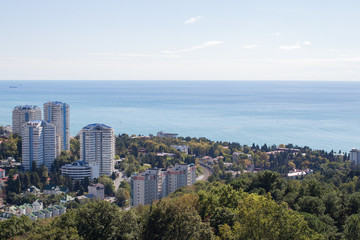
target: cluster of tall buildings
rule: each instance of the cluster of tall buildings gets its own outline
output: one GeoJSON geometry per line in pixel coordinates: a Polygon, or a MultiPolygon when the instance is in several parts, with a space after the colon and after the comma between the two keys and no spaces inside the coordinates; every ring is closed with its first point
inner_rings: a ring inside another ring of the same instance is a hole
{"type": "Polygon", "coordinates": [[[39,107],[32,105],[17,106],[13,109],[12,118],[12,132],[19,134],[22,138],[22,156],[23,168],[26,170],[30,170],[34,161],[37,166],[44,165],[50,169],[56,157],[60,155],[61,151],[65,151],[70,149],[69,104],[56,101],[51,101],[44,104],[44,120],[42,120],[42,113],[39,107]]]}
{"type": "Polygon", "coordinates": [[[196,166],[193,164],[186,165],[182,164],[176,164],[174,167],[166,169],[149,169],[141,173],[137,174],[133,174],[131,178],[131,195],[132,205],[135,206],[149,204],[158,199],[165,197],[179,188],[188,185],[193,185],[196,180],[196,166]]]}
{"type": "MultiPolygon", "coordinates": [[[[68,104],[56,101],[51,101],[44,104],[43,121],[41,109],[37,106],[31,105],[18,106],[14,108],[12,122],[13,133],[19,134],[22,138],[22,162],[24,170],[31,170],[34,161],[37,167],[43,164],[50,170],[56,157],[60,155],[62,151],[70,150],[70,108],[68,104]]],[[[115,139],[114,130],[110,127],[103,124],[96,123],[88,125],[81,129],[80,134],[80,161],[76,164],[78,168],[67,169],[66,166],[63,170],[64,175],[74,176],[75,179],[82,179],[86,176],[95,178],[104,174],[110,176],[114,170],[115,146],[115,139]]]]}

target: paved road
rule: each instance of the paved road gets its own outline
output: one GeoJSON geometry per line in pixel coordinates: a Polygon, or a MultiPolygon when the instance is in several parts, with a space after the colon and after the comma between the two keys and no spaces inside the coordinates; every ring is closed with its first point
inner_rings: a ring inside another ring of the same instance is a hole
{"type": "Polygon", "coordinates": [[[197,179],[198,180],[202,180],[207,181],[211,174],[212,174],[210,170],[207,168],[201,165],[199,166],[203,169],[204,173],[204,174],[199,176],[197,179]]]}
{"type": "Polygon", "coordinates": [[[122,180],[124,180],[123,177],[123,173],[121,172],[119,172],[119,177],[117,177],[114,181],[115,189],[115,193],[117,191],[122,180]]]}

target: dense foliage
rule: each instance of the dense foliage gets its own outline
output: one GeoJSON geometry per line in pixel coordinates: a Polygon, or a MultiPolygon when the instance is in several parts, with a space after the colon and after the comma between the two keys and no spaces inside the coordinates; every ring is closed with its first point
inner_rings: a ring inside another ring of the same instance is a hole
{"type": "MultiPolygon", "coordinates": [[[[156,202],[148,206],[142,206],[128,210],[122,210],[116,206],[104,201],[95,201],[70,210],[65,214],[51,220],[40,220],[31,225],[23,216],[23,220],[4,233],[6,237],[18,236],[24,239],[162,239],[214,239],[218,237],[225,239],[324,239],[321,235],[310,229],[304,218],[300,213],[288,209],[286,204],[276,204],[269,196],[265,197],[246,193],[241,190],[235,190],[231,186],[217,183],[208,185],[203,182],[192,188],[181,189],[168,198],[156,202]],[[28,231],[21,231],[25,226],[28,231]]],[[[0,230],[9,225],[11,221],[21,221],[14,218],[0,223],[0,230]]]]}

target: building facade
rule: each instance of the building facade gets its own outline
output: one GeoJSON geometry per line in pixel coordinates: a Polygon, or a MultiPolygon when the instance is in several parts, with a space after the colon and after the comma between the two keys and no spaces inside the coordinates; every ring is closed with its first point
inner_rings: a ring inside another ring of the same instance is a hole
{"type": "Polygon", "coordinates": [[[91,164],[95,163],[99,164],[99,175],[105,175],[110,176],[114,170],[115,146],[115,139],[114,130],[110,127],[106,125],[98,123],[94,123],[87,126],[83,128],[80,132],[80,160],[91,164]]]}
{"type": "Polygon", "coordinates": [[[139,174],[132,175],[131,182],[131,195],[132,205],[135,206],[149,204],[155,200],[165,197],[179,188],[188,185],[193,185],[196,180],[196,168],[194,164],[185,165],[177,164],[174,167],[166,169],[149,169],[139,174]]]}
{"type": "Polygon", "coordinates": [[[25,105],[23,106],[18,106],[13,109],[12,116],[12,133],[16,133],[21,134],[22,127],[26,122],[34,120],[41,120],[42,118],[41,110],[39,107],[32,105],[25,105]]]}
{"type": "Polygon", "coordinates": [[[355,148],[353,148],[350,152],[350,161],[356,165],[356,166],[360,166],[360,150],[359,150],[355,148]]]}
{"type": "Polygon", "coordinates": [[[57,138],[57,155],[60,155],[61,151],[66,150],[64,151],[70,150],[70,109],[69,104],[64,103],[56,101],[51,101],[44,104],[44,121],[54,124],[56,128],[57,138]]]}
{"type": "Polygon", "coordinates": [[[169,138],[175,138],[173,139],[177,138],[178,134],[174,133],[167,133],[163,131],[161,131],[157,133],[157,137],[164,138],[162,137],[169,138]]]}
{"type": "Polygon", "coordinates": [[[62,175],[68,176],[75,180],[82,180],[87,177],[92,180],[95,178],[99,178],[99,164],[95,162],[89,163],[81,161],[76,161],[75,163],[71,164],[65,164],[65,165],[61,167],[61,171],[62,175]]]}
{"type": "Polygon", "coordinates": [[[25,170],[31,170],[32,164],[34,161],[38,168],[42,163],[50,170],[53,163],[56,157],[56,129],[54,125],[41,120],[35,120],[24,123],[22,131],[23,132],[22,141],[22,165],[25,170]]]}
{"type": "Polygon", "coordinates": [[[88,187],[88,194],[92,195],[96,198],[102,200],[104,200],[104,185],[100,183],[96,183],[98,184],[90,184],[88,187]]]}

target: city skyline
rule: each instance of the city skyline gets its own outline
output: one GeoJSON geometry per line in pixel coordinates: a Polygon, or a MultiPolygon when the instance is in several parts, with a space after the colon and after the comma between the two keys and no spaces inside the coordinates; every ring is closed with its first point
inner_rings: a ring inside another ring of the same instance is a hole
{"type": "Polygon", "coordinates": [[[0,3],[0,25],[3,30],[3,36],[0,40],[2,51],[0,55],[0,80],[194,80],[313,80],[360,81],[360,50],[358,44],[359,34],[356,30],[360,18],[357,12],[360,2],[322,1],[229,1],[225,3],[217,1],[183,1],[175,3],[158,1],[142,2],[109,1],[100,3],[95,1],[30,2],[24,1],[11,2],[7,1],[0,3]]]}

